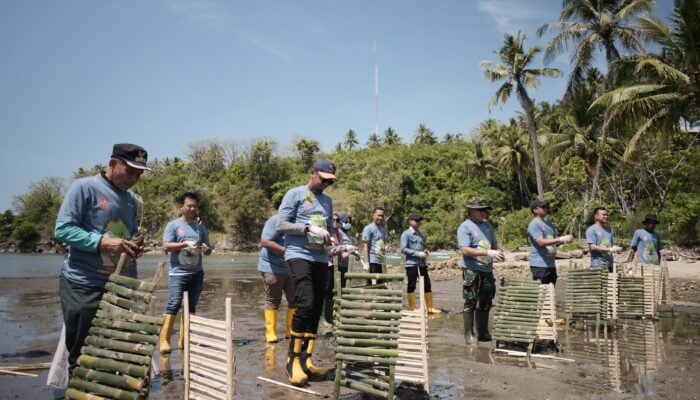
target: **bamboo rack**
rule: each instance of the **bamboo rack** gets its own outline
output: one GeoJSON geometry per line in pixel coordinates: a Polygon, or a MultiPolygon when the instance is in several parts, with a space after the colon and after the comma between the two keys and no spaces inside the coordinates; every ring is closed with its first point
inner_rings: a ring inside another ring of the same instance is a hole
{"type": "MultiPolygon", "coordinates": [[[[495,313],[491,347],[492,351],[498,349],[500,344],[509,343],[523,344],[527,345],[527,355],[529,356],[540,328],[540,323],[543,319],[543,312],[548,293],[548,286],[529,281],[509,281],[505,286],[501,287],[498,302],[495,308],[495,313]]],[[[552,326],[555,320],[551,319],[552,326]]],[[[550,309],[549,314],[554,310],[550,309]]]]}
{"type": "Polygon", "coordinates": [[[198,399],[207,398],[226,400],[233,400],[235,390],[235,362],[233,350],[234,329],[231,310],[231,298],[227,297],[225,301],[225,317],[223,321],[205,318],[191,314],[189,310],[189,295],[186,291],[183,298],[184,314],[184,345],[183,372],[185,379],[184,399],[198,399]]]}
{"type": "Polygon", "coordinates": [[[143,314],[154,298],[153,291],[163,275],[165,261],[160,263],[152,282],[148,282],[119,275],[126,262],[126,255],[121,255],[115,274],[110,275],[98,310],[81,351],[82,355],[77,360],[78,366],[74,369],[65,394],[66,399],[102,399],[135,400],[148,398],[149,393],[152,357],[164,319],[143,314]]]}
{"type": "Polygon", "coordinates": [[[396,361],[396,368],[395,379],[403,381],[413,382],[422,385],[426,393],[429,393],[428,355],[427,328],[427,309],[425,305],[424,284],[424,277],[419,275],[417,285],[417,295],[419,302],[419,307],[412,311],[403,310],[399,326],[399,330],[400,334],[398,340],[399,355],[396,361]]]}
{"type": "Polygon", "coordinates": [[[374,396],[385,399],[393,399],[397,369],[397,361],[403,350],[401,343],[402,332],[401,328],[403,297],[403,274],[373,273],[345,273],[347,288],[340,288],[340,274],[336,269],[335,280],[336,295],[334,297],[335,308],[334,319],[336,329],[334,333],[336,340],[335,356],[336,372],[333,398],[339,399],[341,387],[347,387],[374,396]],[[371,284],[364,286],[352,286],[353,280],[371,284]]]}

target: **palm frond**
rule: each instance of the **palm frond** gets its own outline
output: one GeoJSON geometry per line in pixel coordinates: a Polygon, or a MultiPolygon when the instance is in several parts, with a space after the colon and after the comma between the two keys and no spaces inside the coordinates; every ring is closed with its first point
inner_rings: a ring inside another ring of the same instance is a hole
{"type": "Polygon", "coordinates": [[[680,50],[672,38],[668,26],[661,21],[658,17],[651,15],[647,15],[642,17],[637,18],[636,22],[646,37],[664,47],[680,50]]]}
{"type": "Polygon", "coordinates": [[[647,12],[651,12],[653,8],[654,4],[654,0],[634,0],[623,3],[616,13],[617,19],[622,20],[647,12]]]}
{"type": "Polygon", "coordinates": [[[642,136],[648,132],[650,128],[654,126],[658,121],[668,114],[668,109],[661,109],[657,113],[653,115],[641,124],[641,125],[633,135],[627,142],[626,145],[625,150],[622,156],[622,162],[628,162],[631,156],[635,150],[637,143],[642,136]]]}
{"type": "Polygon", "coordinates": [[[503,107],[510,96],[512,92],[513,86],[514,86],[512,80],[509,80],[502,85],[491,98],[489,102],[488,108],[490,112],[495,104],[500,104],[501,109],[503,107]]]}

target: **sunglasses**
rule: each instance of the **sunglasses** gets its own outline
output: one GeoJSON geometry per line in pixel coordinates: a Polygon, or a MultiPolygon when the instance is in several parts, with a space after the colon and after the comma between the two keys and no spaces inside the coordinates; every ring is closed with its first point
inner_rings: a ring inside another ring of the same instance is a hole
{"type": "Polygon", "coordinates": [[[335,180],[333,179],[320,178],[322,183],[329,186],[334,184],[335,182],[335,180]]]}
{"type": "Polygon", "coordinates": [[[340,222],[340,219],[333,219],[334,222],[340,222]]]}

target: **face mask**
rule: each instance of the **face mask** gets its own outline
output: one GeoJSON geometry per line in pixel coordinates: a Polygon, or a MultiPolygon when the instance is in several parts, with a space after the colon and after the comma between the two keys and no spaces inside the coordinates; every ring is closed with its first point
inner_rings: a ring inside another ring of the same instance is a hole
{"type": "Polygon", "coordinates": [[[342,223],[341,225],[342,229],[346,230],[346,231],[350,229],[351,227],[351,223],[342,223]]]}

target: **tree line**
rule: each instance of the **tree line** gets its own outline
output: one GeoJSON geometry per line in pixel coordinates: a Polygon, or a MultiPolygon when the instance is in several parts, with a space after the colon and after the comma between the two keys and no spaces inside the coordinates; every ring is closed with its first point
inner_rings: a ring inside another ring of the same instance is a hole
{"type": "MultiPolygon", "coordinates": [[[[176,217],[175,196],[186,190],[200,193],[202,220],[213,231],[229,237],[237,249],[253,249],[265,220],[273,213],[287,189],[306,183],[313,160],[322,156],[332,159],[338,167],[339,182],[328,189],[338,212],[349,211],[356,220],[351,232],[356,238],[375,206],[385,206],[390,241],[397,242],[409,212],[419,212],[427,218],[422,226],[431,248],[456,248],[456,228],[467,215],[466,205],[471,196],[485,196],[493,205],[492,222],[497,227],[498,239],[510,249],[525,244],[529,201],[537,197],[549,200],[553,209],[551,218],[560,231],[580,237],[589,221],[589,211],[601,205],[611,210],[611,223],[625,243],[647,212],[657,213],[662,222],[658,229],[665,241],[687,246],[700,243],[700,136],[697,123],[700,119],[700,0],[676,0],[668,24],[653,14],[652,0],[565,0],[559,20],[542,26],[537,34],[556,33],[547,44],[528,48],[523,33],[506,34],[502,47],[494,52],[499,60],[480,63],[486,80],[500,83],[487,107],[502,105],[514,95],[523,111],[504,123],[490,118],[467,133],[445,133],[442,138],[424,124],[418,126],[408,144],[391,126],[380,135],[372,133],[362,146],[355,131],[350,129],[332,151],[322,154],[318,140],[298,136],[288,150],[269,137],[245,141],[218,139],[201,140],[188,145],[186,159],[170,158],[152,161],[153,173],[144,174],[134,190],[146,204],[140,221],[148,234],[156,239],[169,219],[176,217]],[[545,62],[560,54],[570,54],[573,66],[563,95],[556,103],[536,102],[532,94],[541,79],[562,75],[556,68],[534,66],[541,53],[545,62]],[[592,67],[597,54],[605,56],[605,72],[592,67]]],[[[12,211],[0,214],[0,239],[26,242],[49,237],[67,182],[57,177],[45,177],[14,198],[12,211]]],[[[103,165],[78,169],[72,178],[96,174],[103,165]]]]}

